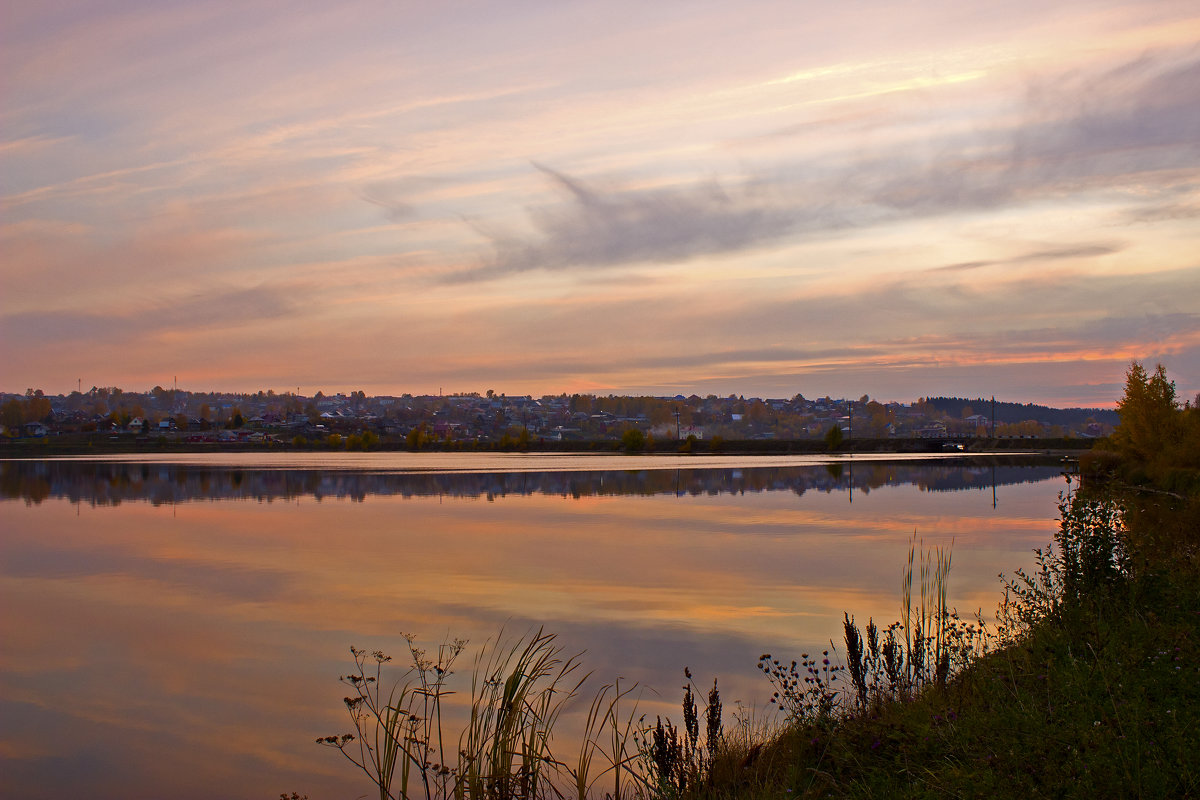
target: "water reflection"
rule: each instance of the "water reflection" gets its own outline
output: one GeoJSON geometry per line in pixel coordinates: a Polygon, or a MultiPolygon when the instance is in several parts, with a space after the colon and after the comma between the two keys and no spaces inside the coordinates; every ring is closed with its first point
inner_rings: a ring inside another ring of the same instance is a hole
{"type": "Polygon", "coordinates": [[[315,748],[314,737],[345,730],[338,675],[346,672],[349,645],[403,652],[405,631],[431,644],[450,634],[479,643],[503,626],[518,632],[544,623],[603,680],[641,681],[646,712],[676,714],[680,671],[688,665],[703,683],[719,675],[727,703],[761,704],[769,693],[753,664],[763,651],[793,657],[837,637],[842,611],[889,620],[896,617],[900,566],[914,530],[929,544],[955,544],[950,599],[962,609],[994,608],[998,573],[1029,565],[1029,550],[1047,543],[1054,527],[1058,467],[1010,462],[856,463],[839,471],[826,466],[625,471],[594,473],[542,470],[505,474],[412,474],[127,463],[7,462],[0,471],[0,776],[6,795],[26,797],[271,797],[296,790],[314,797],[359,796],[367,787],[331,753],[315,748]]]}
{"type": "Polygon", "coordinates": [[[912,485],[923,491],[960,491],[1041,481],[1059,474],[1059,465],[1025,458],[891,462],[887,461],[837,462],[812,466],[705,469],[688,468],[587,471],[529,471],[497,473],[427,472],[382,472],[353,469],[257,469],[234,465],[67,461],[0,461],[0,497],[38,503],[51,497],[95,505],[112,505],[127,501],[147,501],[158,504],[220,499],[271,501],[306,497],[362,500],[370,496],[499,498],[511,495],[549,495],[574,498],[621,495],[691,495],[788,491],[800,496],[810,491],[866,494],[883,486],[912,485]]]}

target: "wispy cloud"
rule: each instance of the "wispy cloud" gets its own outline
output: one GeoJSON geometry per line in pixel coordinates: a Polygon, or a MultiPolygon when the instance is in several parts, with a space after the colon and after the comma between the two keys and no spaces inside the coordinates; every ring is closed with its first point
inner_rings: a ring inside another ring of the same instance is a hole
{"type": "Polygon", "coordinates": [[[1119,243],[1094,243],[1059,247],[1029,252],[1009,258],[955,263],[947,265],[929,268],[928,272],[959,272],[973,270],[991,266],[1016,265],[1061,260],[1068,260],[1092,258],[1120,253],[1126,247],[1119,243]]]}
{"type": "MultiPolygon", "coordinates": [[[[559,170],[535,164],[555,190],[555,200],[529,210],[532,234],[487,232],[494,253],[479,265],[447,276],[456,281],[490,279],[525,271],[676,263],[698,257],[744,252],[801,235],[827,235],[910,219],[991,211],[1033,202],[1059,203],[1142,184],[1145,198],[1130,198],[1130,204],[1149,203],[1146,213],[1173,215],[1189,212],[1190,206],[1156,204],[1154,197],[1200,171],[1200,52],[1150,54],[1098,74],[1033,82],[1018,123],[965,137],[958,132],[926,147],[937,155],[916,160],[899,149],[883,150],[830,166],[793,164],[723,182],[716,179],[652,188],[601,188],[559,170]]],[[[1122,244],[1060,245],[1010,258],[973,260],[940,268],[957,271],[995,265],[1105,256],[1120,252],[1122,244]]]]}
{"type": "Polygon", "coordinates": [[[107,342],[114,346],[157,347],[165,333],[196,335],[210,329],[226,329],[240,325],[257,325],[267,320],[281,317],[296,309],[296,288],[260,287],[196,293],[181,297],[151,299],[147,293],[139,293],[138,299],[122,308],[109,307],[99,311],[76,310],[21,312],[0,315],[0,328],[6,341],[23,343],[107,342]]]}
{"type": "Polygon", "coordinates": [[[536,269],[553,270],[650,262],[675,263],[702,254],[738,252],[782,236],[795,224],[763,194],[764,187],[749,185],[730,190],[716,182],[673,188],[598,190],[561,172],[535,164],[567,199],[565,203],[531,212],[539,238],[530,241],[515,236],[493,235],[494,257],[483,266],[452,277],[461,280],[489,278],[536,269]]]}

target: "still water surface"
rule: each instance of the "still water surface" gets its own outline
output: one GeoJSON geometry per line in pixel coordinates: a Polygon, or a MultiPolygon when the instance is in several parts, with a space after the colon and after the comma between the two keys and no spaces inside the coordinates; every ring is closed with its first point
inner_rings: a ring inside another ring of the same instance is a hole
{"type": "Polygon", "coordinates": [[[808,457],[698,460],[663,457],[331,455],[241,456],[0,462],[0,795],[14,797],[268,798],[296,790],[313,798],[358,797],[370,788],[337,754],[312,744],[315,737],[348,730],[338,676],[348,672],[350,645],[402,654],[406,631],[431,646],[448,637],[467,637],[474,648],[503,627],[514,634],[545,626],[602,681],[640,682],[643,712],[676,715],[682,668],[688,665],[701,686],[719,676],[726,705],[762,709],[770,691],[754,665],[762,652],[791,659],[839,640],[842,611],[890,623],[898,614],[900,572],[914,531],[928,546],[953,546],[950,601],[961,610],[993,611],[1001,589],[996,574],[1024,567],[1053,534],[1061,475],[1053,461],[864,459],[830,464],[808,457]]]}

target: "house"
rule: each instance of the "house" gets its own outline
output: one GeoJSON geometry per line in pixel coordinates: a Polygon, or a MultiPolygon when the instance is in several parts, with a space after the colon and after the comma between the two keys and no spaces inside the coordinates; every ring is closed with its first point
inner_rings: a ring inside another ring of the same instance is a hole
{"type": "Polygon", "coordinates": [[[916,432],[917,438],[943,438],[947,436],[947,429],[944,423],[938,421],[934,421],[920,428],[916,432]]]}

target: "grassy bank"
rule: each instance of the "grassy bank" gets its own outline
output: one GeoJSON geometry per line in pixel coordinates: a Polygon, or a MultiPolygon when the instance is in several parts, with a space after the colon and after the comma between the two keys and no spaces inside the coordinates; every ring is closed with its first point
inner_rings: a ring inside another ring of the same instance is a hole
{"type": "MultiPolygon", "coordinates": [[[[661,794],[697,798],[890,797],[1186,797],[1200,794],[1200,599],[1195,543],[1198,502],[1164,502],[1162,497],[1139,493],[1125,497],[1126,512],[1113,513],[1113,500],[1096,501],[1085,511],[1066,509],[1063,531],[1037,573],[1012,579],[999,630],[984,636],[987,652],[970,658],[960,673],[915,687],[871,680],[865,700],[849,679],[841,687],[842,712],[793,714],[787,723],[769,734],[732,741],[715,763],[661,794]]],[[[830,691],[818,688],[811,670],[801,692],[830,691]]]]}
{"type": "Polygon", "coordinates": [[[1196,712],[1200,704],[1200,621],[1196,610],[1197,582],[1175,575],[1147,575],[1127,585],[1118,596],[1093,599],[1053,622],[1037,626],[1025,639],[987,655],[944,686],[932,686],[912,700],[885,702],[831,724],[794,724],[765,743],[755,758],[750,748],[732,749],[712,777],[687,794],[696,797],[1001,797],[1066,796],[1185,797],[1200,793],[1200,776],[1195,755],[1200,749],[1196,712]]]}

